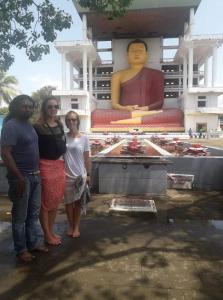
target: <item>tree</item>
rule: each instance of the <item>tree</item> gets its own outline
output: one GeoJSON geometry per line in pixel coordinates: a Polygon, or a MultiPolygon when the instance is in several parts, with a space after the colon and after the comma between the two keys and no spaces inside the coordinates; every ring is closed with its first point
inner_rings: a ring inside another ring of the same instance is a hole
{"type": "Polygon", "coordinates": [[[18,83],[17,79],[14,76],[10,75],[6,75],[6,73],[4,71],[0,70],[0,106],[1,106],[3,100],[6,104],[9,104],[12,99],[17,93],[18,92],[16,86],[18,83]]]}
{"type": "MultiPolygon", "coordinates": [[[[41,60],[43,54],[48,54],[50,50],[48,43],[56,40],[58,30],[61,31],[64,29],[69,29],[72,23],[72,17],[64,11],[59,9],[52,4],[52,0],[0,0],[0,67],[5,71],[7,71],[14,61],[14,57],[11,52],[12,45],[13,46],[19,49],[25,49],[28,58],[32,61],[36,61],[41,60]]],[[[125,9],[130,5],[133,0],[77,0],[81,6],[98,12],[107,14],[112,18],[123,16],[125,13],[125,9]]]]}
{"type": "Polygon", "coordinates": [[[133,0],[79,0],[78,2],[80,5],[81,6],[85,8],[89,8],[91,10],[96,11],[100,13],[106,14],[111,18],[115,18],[124,16],[126,11],[126,8],[131,4],[133,0]]]}
{"type": "Polygon", "coordinates": [[[40,108],[43,101],[47,98],[51,96],[52,96],[52,91],[57,89],[53,86],[48,85],[50,86],[45,86],[35,92],[32,93],[32,99],[35,101],[36,105],[33,115],[31,119],[31,122],[34,123],[38,120],[39,116],[40,108]]]}
{"type": "Polygon", "coordinates": [[[31,0],[5,0],[0,2],[0,67],[6,71],[14,61],[14,56],[10,53],[10,48],[14,46],[20,49],[24,48],[28,57],[32,61],[36,61],[41,59],[43,54],[49,53],[49,45],[44,42],[53,42],[57,36],[57,31],[61,31],[66,28],[70,28],[72,21],[71,16],[66,13],[62,10],[60,10],[53,5],[50,0],[35,1],[31,0]]]}
{"type": "Polygon", "coordinates": [[[8,113],[8,107],[4,107],[0,108],[0,115],[7,115],[8,113]]]}
{"type": "Polygon", "coordinates": [[[42,101],[51,96],[52,96],[52,91],[57,89],[55,88],[57,87],[52,86],[48,85],[50,86],[45,86],[35,92],[32,93],[32,97],[34,101],[40,105],[42,102],[42,101]]]}

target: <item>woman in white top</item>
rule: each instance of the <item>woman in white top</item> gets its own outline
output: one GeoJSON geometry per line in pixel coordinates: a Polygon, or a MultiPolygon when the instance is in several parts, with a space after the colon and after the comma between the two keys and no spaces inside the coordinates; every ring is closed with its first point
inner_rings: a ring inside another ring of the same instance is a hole
{"type": "Polygon", "coordinates": [[[65,205],[69,228],[66,234],[70,237],[80,237],[80,213],[81,209],[80,202],[81,196],[85,188],[86,182],[90,181],[90,172],[91,168],[90,151],[89,140],[87,136],[82,134],[79,132],[80,120],[79,115],[73,111],[69,111],[65,117],[65,123],[69,130],[66,136],[67,144],[67,151],[64,156],[65,162],[66,179],[65,194],[65,205]]]}

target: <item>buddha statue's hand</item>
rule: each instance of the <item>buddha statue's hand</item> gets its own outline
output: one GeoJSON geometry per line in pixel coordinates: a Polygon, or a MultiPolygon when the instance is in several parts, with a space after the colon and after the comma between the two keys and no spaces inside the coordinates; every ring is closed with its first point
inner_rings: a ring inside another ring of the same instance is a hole
{"type": "Polygon", "coordinates": [[[149,107],[147,106],[138,106],[137,110],[145,111],[149,111],[149,107]]]}
{"type": "Polygon", "coordinates": [[[138,105],[127,105],[129,106],[124,106],[125,108],[125,110],[131,111],[138,110],[138,105]]]}

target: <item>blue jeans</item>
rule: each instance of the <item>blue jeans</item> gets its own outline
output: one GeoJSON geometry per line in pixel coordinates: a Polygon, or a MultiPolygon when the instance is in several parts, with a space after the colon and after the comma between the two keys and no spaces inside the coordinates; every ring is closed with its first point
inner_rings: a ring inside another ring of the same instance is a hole
{"type": "Polygon", "coordinates": [[[17,178],[8,178],[9,186],[9,190],[8,194],[10,199],[12,202],[12,230],[15,252],[19,253],[26,250],[31,250],[39,245],[38,228],[38,221],[40,209],[41,201],[41,181],[39,175],[25,175],[25,189],[23,195],[19,198],[17,194],[18,182],[17,178]]]}

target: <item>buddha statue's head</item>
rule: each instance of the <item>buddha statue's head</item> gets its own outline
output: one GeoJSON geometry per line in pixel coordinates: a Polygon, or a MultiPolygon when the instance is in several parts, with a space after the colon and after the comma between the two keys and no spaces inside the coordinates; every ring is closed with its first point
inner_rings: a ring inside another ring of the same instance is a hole
{"type": "Polygon", "coordinates": [[[145,65],[148,59],[148,57],[147,44],[143,41],[139,39],[136,39],[128,44],[127,49],[127,55],[128,61],[130,65],[145,65]]]}

